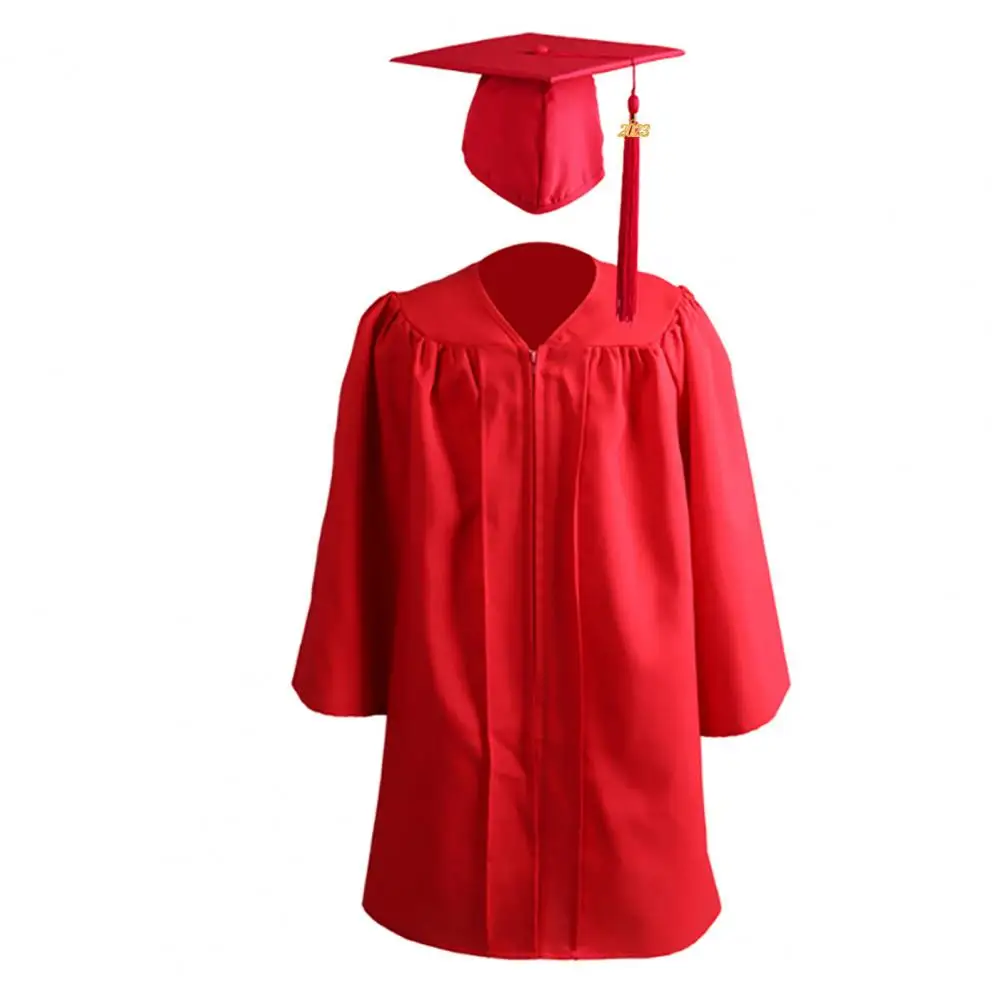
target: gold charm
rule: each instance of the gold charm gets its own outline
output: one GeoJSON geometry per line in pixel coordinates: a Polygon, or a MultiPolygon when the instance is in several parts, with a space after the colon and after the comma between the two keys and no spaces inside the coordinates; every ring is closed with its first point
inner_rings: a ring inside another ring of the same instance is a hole
{"type": "Polygon", "coordinates": [[[620,138],[633,138],[649,136],[651,125],[632,121],[623,124],[617,137],[620,138]]]}

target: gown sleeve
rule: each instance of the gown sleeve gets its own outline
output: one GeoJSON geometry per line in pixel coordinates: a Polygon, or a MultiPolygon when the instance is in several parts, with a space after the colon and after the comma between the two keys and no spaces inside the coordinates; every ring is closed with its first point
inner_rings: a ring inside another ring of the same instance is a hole
{"type": "Polygon", "coordinates": [[[679,432],[687,483],[694,599],[700,728],[703,736],[730,736],[754,730],[772,719],[783,700],[790,684],[729,357],[710,319],[689,290],[683,286],[675,328],[679,342],[679,432]]]}
{"type": "Polygon", "coordinates": [[[361,318],[341,386],[334,435],[332,472],[317,548],[310,601],[291,684],[304,704],[314,711],[335,716],[385,715],[391,631],[386,622],[390,622],[394,580],[388,527],[384,443],[380,425],[375,356],[377,343],[389,311],[387,295],[373,303],[361,318]]]}

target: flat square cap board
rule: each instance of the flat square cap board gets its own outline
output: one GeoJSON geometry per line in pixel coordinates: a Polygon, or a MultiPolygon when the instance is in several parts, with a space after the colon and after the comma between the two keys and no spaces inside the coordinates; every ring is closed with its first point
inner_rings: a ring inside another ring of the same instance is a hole
{"type": "MultiPolygon", "coordinates": [[[[604,177],[603,140],[593,74],[632,68],[632,91],[628,99],[629,123],[635,123],[639,105],[635,85],[636,65],[685,54],[678,48],[529,33],[523,33],[439,48],[394,58],[393,62],[475,74],[481,76],[466,119],[462,148],[468,170],[492,191],[527,212],[537,214],[559,209],[586,194],[604,177]]],[[[621,320],[631,320],[635,311],[638,229],[639,134],[625,130],[619,236],[617,314],[621,320]]]]}
{"type": "Polygon", "coordinates": [[[683,55],[682,49],[651,45],[613,42],[531,33],[524,33],[445,47],[395,58],[394,62],[479,74],[552,83],[629,67],[637,64],[683,55]]]}

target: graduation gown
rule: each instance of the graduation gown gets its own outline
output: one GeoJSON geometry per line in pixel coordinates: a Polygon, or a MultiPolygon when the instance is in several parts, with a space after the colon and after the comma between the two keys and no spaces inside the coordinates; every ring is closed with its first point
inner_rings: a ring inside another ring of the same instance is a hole
{"type": "Polygon", "coordinates": [[[383,764],[362,905],[373,920],[409,939],[454,951],[498,957],[594,958],[663,955],[694,943],[715,920],[721,905],[706,847],[699,737],[737,734],[757,728],[775,715],[789,682],[728,357],[710,319],[688,288],[640,273],[637,317],[628,325],[615,321],[615,267],[564,247],[565,269],[492,266],[493,256],[419,288],[381,296],[362,316],[339,396],[331,481],[293,686],[308,708],[335,716],[386,715],[383,764]]]}

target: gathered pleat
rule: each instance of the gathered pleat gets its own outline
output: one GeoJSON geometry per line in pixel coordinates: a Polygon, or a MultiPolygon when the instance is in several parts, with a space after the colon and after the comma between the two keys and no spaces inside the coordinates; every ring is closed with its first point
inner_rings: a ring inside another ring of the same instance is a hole
{"type": "Polygon", "coordinates": [[[479,517],[482,597],[482,665],[484,773],[483,862],[484,937],[488,951],[492,949],[490,875],[491,825],[492,821],[491,800],[493,789],[494,751],[493,745],[490,690],[490,567],[488,561],[488,508],[487,471],[485,458],[486,446],[486,416],[479,357],[466,352],[465,359],[476,388],[477,404],[477,432],[479,485],[479,517]]]}
{"type": "Polygon", "coordinates": [[[574,613],[578,684],[579,780],[579,803],[576,896],[573,930],[574,938],[573,948],[576,952],[579,937],[583,866],[583,848],[585,771],[584,767],[585,733],[583,624],[580,579],[580,551],[579,510],[580,486],[586,437],[589,380],[592,353],[588,352],[585,358],[580,406],[579,439],[573,483],[572,508],[572,530],[574,613]]]}

